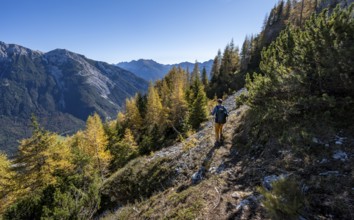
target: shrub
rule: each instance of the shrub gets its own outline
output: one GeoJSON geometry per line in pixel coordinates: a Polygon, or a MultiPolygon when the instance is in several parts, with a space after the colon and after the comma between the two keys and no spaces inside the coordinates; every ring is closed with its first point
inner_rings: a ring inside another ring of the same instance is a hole
{"type": "Polygon", "coordinates": [[[163,188],[169,184],[169,180],[174,176],[175,170],[167,163],[171,160],[167,158],[161,158],[150,161],[144,158],[137,158],[129,163],[123,168],[114,173],[104,184],[102,191],[104,203],[107,203],[103,206],[115,206],[115,204],[123,204],[150,197],[154,193],[163,190],[163,188]]]}
{"type": "Polygon", "coordinates": [[[272,219],[297,219],[305,203],[305,198],[301,191],[298,183],[294,179],[290,178],[282,178],[279,180],[272,183],[273,190],[269,191],[261,187],[258,188],[259,192],[264,196],[263,202],[262,203],[272,219]]]}

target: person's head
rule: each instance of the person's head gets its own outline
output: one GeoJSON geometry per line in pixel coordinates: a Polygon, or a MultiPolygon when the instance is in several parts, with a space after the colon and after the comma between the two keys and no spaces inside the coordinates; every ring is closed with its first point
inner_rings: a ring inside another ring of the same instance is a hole
{"type": "Polygon", "coordinates": [[[219,105],[221,105],[223,101],[222,99],[218,99],[217,101],[219,105]]]}

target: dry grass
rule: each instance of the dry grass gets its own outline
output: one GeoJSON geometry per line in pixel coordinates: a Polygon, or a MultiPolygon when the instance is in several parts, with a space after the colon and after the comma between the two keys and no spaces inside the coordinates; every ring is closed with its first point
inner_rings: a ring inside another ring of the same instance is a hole
{"type": "Polygon", "coordinates": [[[188,151],[192,148],[196,146],[198,144],[199,144],[200,141],[193,137],[188,139],[184,141],[183,142],[183,150],[184,152],[188,151]]]}

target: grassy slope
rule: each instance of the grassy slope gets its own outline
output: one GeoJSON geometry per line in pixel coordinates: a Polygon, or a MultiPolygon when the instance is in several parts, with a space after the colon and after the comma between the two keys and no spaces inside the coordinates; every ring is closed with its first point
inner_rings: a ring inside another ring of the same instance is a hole
{"type": "MultiPolygon", "coordinates": [[[[203,125],[201,130],[183,142],[157,152],[148,158],[149,161],[161,160],[161,158],[169,158],[164,167],[168,166],[172,170],[179,170],[170,174],[170,179],[158,188],[152,197],[147,199],[135,198],[137,202],[131,201],[126,205],[124,199],[116,202],[118,204],[124,204],[124,208],[118,210],[118,212],[105,217],[105,219],[140,219],[149,218],[156,219],[160,218],[193,219],[197,217],[214,219],[219,218],[226,218],[235,211],[237,205],[243,198],[253,194],[251,188],[245,187],[240,184],[234,185],[235,174],[239,172],[242,168],[242,164],[237,155],[239,154],[233,146],[233,138],[235,125],[239,125],[244,116],[248,108],[244,106],[236,110],[234,101],[236,95],[232,95],[227,101],[226,105],[230,112],[230,116],[225,128],[224,134],[226,138],[225,143],[219,147],[214,147],[214,135],[212,118],[203,125]],[[197,184],[192,184],[190,177],[202,167],[209,171],[207,171],[202,181],[197,184]],[[238,193],[238,199],[231,196],[236,190],[238,193]],[[236,186],[241,188],[237,190],[236,186]]],[[[106,194],[115,195],[119,185],[115,184],[111,184],[112,178],[107,183],[105,188],[106,194]],[[106,190],[110,188],[111,192],[106,190]]],[[[134,170],[134,166],[140,165],[138,169],[149,166],[140,164],[145,164],[145,159],[140,158],[138,163],[133,162],[127,165],[134,170]]],[[[119,174],[123,171],[119,171],[112,177],[118,179],[124,177],[119,174]]],[[[262,216],[262,212],[258,215],[262,216]]]]}
{"type": "MultiPolygon", "coordinates": [[[[149,196],[141,196],[133,195],[128,201],[123,198],[111,203],[111,207],[122,207],[110,213],[108,210],[104,215],[103,219],[239,219],[266,219],[270,218],[262,203],[258,189],[264,177],[270,175],[289,174],[304,190],[303,208],[298,212],[306,218],[328,219],[332,218],[349,219],[354,218],[350,211],[353,207],[353,192],[351,184],[353,180],[353,162],[350,158],[353,153],[353,137],[346,134],[344,145],[336,145],[331,137],[325,135],[316,137],[328,143],[328,145],[315,144],[316,152],[299,152],[304,146],[295,146],[302,143],[294,142],[294,146],[272,146],[271,141],[264,145],[258,145],[248,146],[248,133],[250,132],[252,119],[247,106],[242,106],[238,109],[228,106],[231,111],[229,120],[225,127],[225,133],[226,139],[224,145],[215,148],[213,144],[213,129],[211,121],[205,123],[202,129],[184,142],[162,150],[149,157],[132,162],[128,166],[135,167],[142,172],[151,173],[151,163],[158,160],[164,160],[162,168],[169,167],[168,178],[157,176],[165,180],[159,182],[159,187],[152,188],[149,196]],[[199,170],[203,166],[207,171],[202,181],[197,184],[192,184],[191,179],[192,174],[199,170]],[[332,158],[333,152],[339,148],[349,154],[349,160],[342,162],[332,158]],[[328,171],[338,171],[339,176],[323,176],[319,174],[328,171]],[[328,162],[320,163],[325,157],[328,162]]],[[[112,179],[105,184],[106,195],[113,195],[122,185],[141,182],[141,178],[132,178],[130,181],[118,184],[112,184],[112,179]]],[[[112,177],[117,180],[123,177],[118,173],[112,177]]],[[[231,105],[235,96],[228,98],[231,105]]],[[[153,173],[158,171],[159,167],[154,167],[153,173]]]]}

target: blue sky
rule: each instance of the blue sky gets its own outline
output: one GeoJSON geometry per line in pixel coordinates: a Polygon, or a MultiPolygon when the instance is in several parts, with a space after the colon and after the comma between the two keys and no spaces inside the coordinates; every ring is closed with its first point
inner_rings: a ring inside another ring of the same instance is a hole
{"type": "Polygon", "coordinates": [[[227,43],[234,39],[235,45],[241,46],[246,35],[259,33],[265,16],[279,0],[0,0],[0,19],[1,23],[0,40],[6,43],[15,43],[36,50],[46,52],[57,48],[61,48],[82,54],[89,58],[110,63],[140,59],[153,59],[158,62],[167,64],[189,61],[204,61],[214,58],[219,48],[223,50],[227,43]]]}

